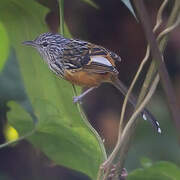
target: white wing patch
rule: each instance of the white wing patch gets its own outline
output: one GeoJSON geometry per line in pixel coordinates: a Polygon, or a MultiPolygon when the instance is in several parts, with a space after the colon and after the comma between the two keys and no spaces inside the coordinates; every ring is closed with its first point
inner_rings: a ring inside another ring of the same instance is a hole
{"type": "Polygon", "coordinates": [[[112,66],[112,65],[107,58],[106,58],[102,56],[92,56],[91,59],[92,62],[94,62],[102,64],[108,66],[112,66]]]}

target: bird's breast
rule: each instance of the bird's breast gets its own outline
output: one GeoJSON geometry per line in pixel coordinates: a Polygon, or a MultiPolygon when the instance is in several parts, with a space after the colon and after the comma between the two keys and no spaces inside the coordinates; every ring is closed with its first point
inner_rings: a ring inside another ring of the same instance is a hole
{"type": "Polygon", "coordinates": [[[112,74],[108,72],[104,73],[92,73],[85,71],[81,70],[75,71],[74,72],[69,70],[66,70],[64,74],[64,78],[69,81],[73,84],[78,85],[84,87],[92,87],[100,85],[102,82],[106,82],[109,81],[112,75],[112,74]]]}

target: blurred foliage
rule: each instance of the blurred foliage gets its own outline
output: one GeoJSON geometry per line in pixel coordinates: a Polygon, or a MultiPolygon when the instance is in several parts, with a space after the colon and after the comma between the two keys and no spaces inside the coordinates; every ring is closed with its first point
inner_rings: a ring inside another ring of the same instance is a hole
{"type": "Polygon", "coordinates": [[[159,162],[152,164],[152,165],[145,168],[146,167],[138,169],[137,169],[129,174],[127,180],[179,180],[180,178],[180,168],[175,165],[175,164],[169,162],[161,161],[163,162],[159,162]]]}
{"type": "Polygon", "coordinates": [[[143,168],[147,168],[151,166],[152,166],[152,160],[148,159],[150,158],[143,157],[142,159],[141,157],[141,164],[143,168]]]}
{"type": "Polygon", "coordinates": [[[0,71],[1,71],[3,67],[8,56],[9,50],[9,45],[8,36],[5,28],[1,22],[0,25],[0,33],[1,37],[0,50],[1,54],[0,59],[0,71]]]}
{"type": "Polygon", "coordinates": [[[11,178],[6,175],[4,175],[4,174],[0,172],[0,179],[3,180],[11,180],[11,178]]]}

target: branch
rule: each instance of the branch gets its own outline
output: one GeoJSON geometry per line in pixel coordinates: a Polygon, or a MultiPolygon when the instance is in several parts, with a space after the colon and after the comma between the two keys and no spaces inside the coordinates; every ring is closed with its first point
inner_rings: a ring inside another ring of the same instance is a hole
{"type": "Polygon", "coordinates": [[[115,177],[114,176],[113,180],[118,180],[119,177],[122,171],[126,157],[127,152],[128,152],[130,141],[132,137],[132,131],[133,133],[136,127],[137,122],[137,118],[138,116],[150,100],[155,91],[159,81],[159,76],[156,76],[151,86],[147,95],[141,104],[136,110],[133,114],[125,127],[125,129],[123,131],[119,145],[119,146],[123,148],[120,150],[118,162],[116,166],[119,168],[116,168],[115,177]]]}
{"type": "MultiPolygon", "coordinates": [[[[145,55],[138,69],[129,88],[125,98],[124,101],[122,108],[122,112],[121,112],[119,133],[119,139],[122,131],[122,126],[125,113],[125,110],[127,105],[128,99],[133,89],[136,82],[139,77],[141,72],[142,72],[144,66],[148,60],[150,55],[150,48],[149,43],[147,46],[145,55]]],[[[168,0],[164,0],[158,11],[156,23],[153,29],[153,32],[156,32],[159,27],[161,26],[162,22],[162,14],[164,9],[167,4],[168,0]]],[[[148,84],[145,88],[146,92],[149,86],[148,84]]]]}
{"type": "MultiPolygon", "coordinates": [[[[122,130],[122,126],[125,112],[128,99],[138,78],[142,70],[148,59],[150,55],[150,47],[148,44],[146,51],[145,57],[143,59],[133,80],[129,88],[125,98],[124,101],[122,108],[120,120],[119,131],[117,143],[113,151],[109,157],[108,156],[108,160],[102,165],[106,168],[106,172],[105,176],[107,176],[109,170],[110,169],[106,167],[109,166],[110,166],[117,155],[119,151],[120,147],[121,136],[123,128],[122,130]]],[[[162,23],[162,13],[164,9],[166,4],[167,4],[168,0],[165,0],[162,4],[158,11],[156,24],[154,28],[154,32],[155,31],[159,28],[162,23]]],[[[149,85],[146,87],[146,91],[148,89],[149,85]]],[[[133,135],[133,132],[132,133],[133,135]]]]}
{"type": "MultiPolygon", "coordinates": [[[[143,99],[146,93],[145,88],[146,90],[147,85],[150,84],[150,83],[152,79],[150,78],[154,76],[152,75],[155,74],[157,69],[156,66],[154,58],[153,60],[146,75],[146,77],[144,81],[143,85],[141,89],[140,94],[139,96],[137,105],[141,104],[140,103],[143,99]]],[[[175,20],[179,12],[179,6],[180,8],[179,2],[180,1],[176,0],[173,7],[172,12],[168,20],[167,27],[172,27],[175,20]]],[[[157,41],[161,40],[159,43],[159,47],[162,53],[163,53],[164,50],[167,44],[167,42],[169,37],[168,33],[166,36],[163,36],[163,40],[162,37],[159,37],[159,40],[157,41]]],[[[164,30],[163,32],[165,32],[164,30]]],[[[162,35],[158,35],[160,36],[162,35]]]]}
{"type": "MultiPolygon", "coordinates": [[[[121,170],[124,164],[125,159],[130,145],[130,140],[132,136],[133,136],[137,121],[135,119],[128,122],[125,128],[126,130],[123,131],[123,136],[119,134],[119,136],[117,144],[111,155],[109,156],[108,160],[103,163],[102,168],[106,168],[106,172],[104,178],[105,179],[109,178],[108,177],[109,171],[111,169],[113,161],[119,157],[120,158],[118,162],[119,162],[117,166],[116,167],[116,172],[115,174],[117,175],[121,173],[121,170]],[[127,126],[130,130],[126,129],[127,126]],[[132,125],[127,125],[130,123],[132,125]],[[122,137],[124,137],[123,139],[122,141],[122,137]]],[[[148,73],[151,72],[148,80],[143,84],[143,92],[142,90],[140,94],[142,94],[145,92],[142,99],[138,102],[141,102],[144,97],[151,82],[154,77],[155,77],[156,84],[157,84],[159,80],[159,76],[155,76],[156,65],[154,63],[154,68],[152,65],[148,73]]],[[[168,27],[165,31],[167,32],[162,32],[160,35],[159,40],[162,40],[160,44],[160,46],[163,50],[165,48],[167,41],[168,38],[166,36],[164,39],[164,36],[165,34],[170,32],[178,23],[177,21],[175,26],[174,24],[172,27],[168,27]],[[168,31],[166,30],[169,29],[168,31]],[[162,38],[163,35],[163,39],[162,38]]],[[[168,26],[172,25],[174,22],[176,18],[178,13],[177,2],[178,0],[175,2],[172,12],[168,21],[168,26]]],[[[158,12],[156,25],[155,26],[154,31],[161,25],[162,19],[162,12],[167,2],[167,0],[165,0],[161,6],[158,12]]],[[[145,60],[146,62],[149,56],[149,50],[147,47],[147,51],[144,59],[143,60],[141,65],[140,66],[141,69],[145,60]]],[[[129,95],[131,90],[132,90],[133,84],[131,84],[131,88],[128,93],[125,100],[127,101],[128,95],[129,95]]],[[[142,70],[137,70],[139,71],[137,74],[142,70]]],[[[135,77],[135,81],[136,79],[138,77],[135,77]]],[[[121,122],[122,124],[122,120],[121,118],[121,122]]],[[[126,103],[125,101],[124,104],[126,103]]],[[[115,180],[117,177],[116,175],[116,177],[115,180]]]]}
{"type": "MultiPolygon", "coordinates": [[[[88,120],[85,114],[82,109],[83,109],[80,103],[78,103],[76,104],[79,112],[83,121],[88,128],[96,138],[98,142],[100,148],[103,156],[103,160],[104,162],[107,158],[106,150],[105,149],[104,144],[99,134],[98,133],[93,127],[88,120]]],[[[101,180],[99,179],[102,177],[103,171],[102,173],[103,169],[101,168],[99,168],[97,176],[97,180],[101,180]]],[[[75,87],[76,86],[72,85],[74,96],[77,96],[77,92],[75,87]]]]}
{"type": "MultiPolygon", "coordinates": [[[[134,120],[133,117],[139,111],[137,110],[141,107],[145,107],[143,105],[144,102],[150,95],[147,95],[142,103],[138,106],[137,107],[135,112],[132,116],[131,118],[132,120],[128,120],[133,122],[130,122],[130,126],[128,121],[128,125],[127,123],[126,127],[123,132],[124,133],[127,135],[122,135],[119,145],[119,147],[122,147],[119,154],[119,160],[117,165],[116,166],[116,175],[115,179],[121,172],[121,170],[123,167],[126,156],[130,145],[130,140],[133,135],[136,125],[138,121],[134,117],[134,120]],[[124,140],[123,137],[124,136],[124,140]],[[128,132],[125,132],[126,131],[128,132]]],[[[172,25],[166,28],[164,31],[160,33],[157,39],[158,41],[162,40],[162,38],[166,37],[168,33],[172,31],[173,29],[177,27],[180,22],[180,16],[179,16],[176,22],[172,25]]],[[[157,85],[159,81],[159,76],[156,72],[156,74],[152,74],[150,75],[155,76],[153,83],[154,84],[150,87],[152,88],[149,90],[154,92],[155,88],[157,85]]],[[[143,90],[147,90],[147,87],[150,85],[148,84],[145,85],[146,89],[143,90]]],[[[153,77],[150,78],[153,79],[153,77]]],[[[163,42],[165,42],[164,40],[163,42]]],[[[150,83],[150,81],[148,82],[150,83]]],[[[149,92],[147,93],[149,94],[149,92]]]]}
{"type": "MultiPolygon", "coordinates": [[[[134,4],[136,8],[140,18],[146,37],[147,40],[151,48],[151,53],[153,57],[155,64],[154,66],[156,70],[156,67],[158,67],[159,73],[164,91],[165,91],[169,106],[172,113],[172,116],[174,120],[177,127],[180,127],[180,123],[179,118],[180,117],[179,108],[178,108],[174,90],[171,83],[166,67],[164,61],[162,54],[159,49],[155,37],[154,37],[149,19],[146,8],[145,9],[144,2],[141,0],[134,0],[134,4]]],[[[180,8],[180,2],[177,0],[176,0],[174,6],[176,6],[176,9],[179,10],[180,8]]],[[[178,12],[177,11],[176,16],[173,14],[174,19],[176,17],[178,12]]],[[[167,39],[166,39],[164,43],[165,45],[167,41],[167,39]]]]}

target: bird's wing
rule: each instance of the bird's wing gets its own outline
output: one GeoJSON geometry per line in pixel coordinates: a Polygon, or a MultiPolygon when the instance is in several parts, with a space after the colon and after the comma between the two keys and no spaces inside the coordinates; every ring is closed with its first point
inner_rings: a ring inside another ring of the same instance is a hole
{"type": "Polygon", "coordinates": [[[117,73],[117,71],[115,67],[115,62],[117,61],[121,61],[120,57],[114,53],[100,46],[90,43],[83,41],[77,40],[73,40],[65,46],[63,52],[63,62],[64,64],[67,69],[80,69],[86,70],[91,72],[100,73],[110,72],[117,73]]]}

